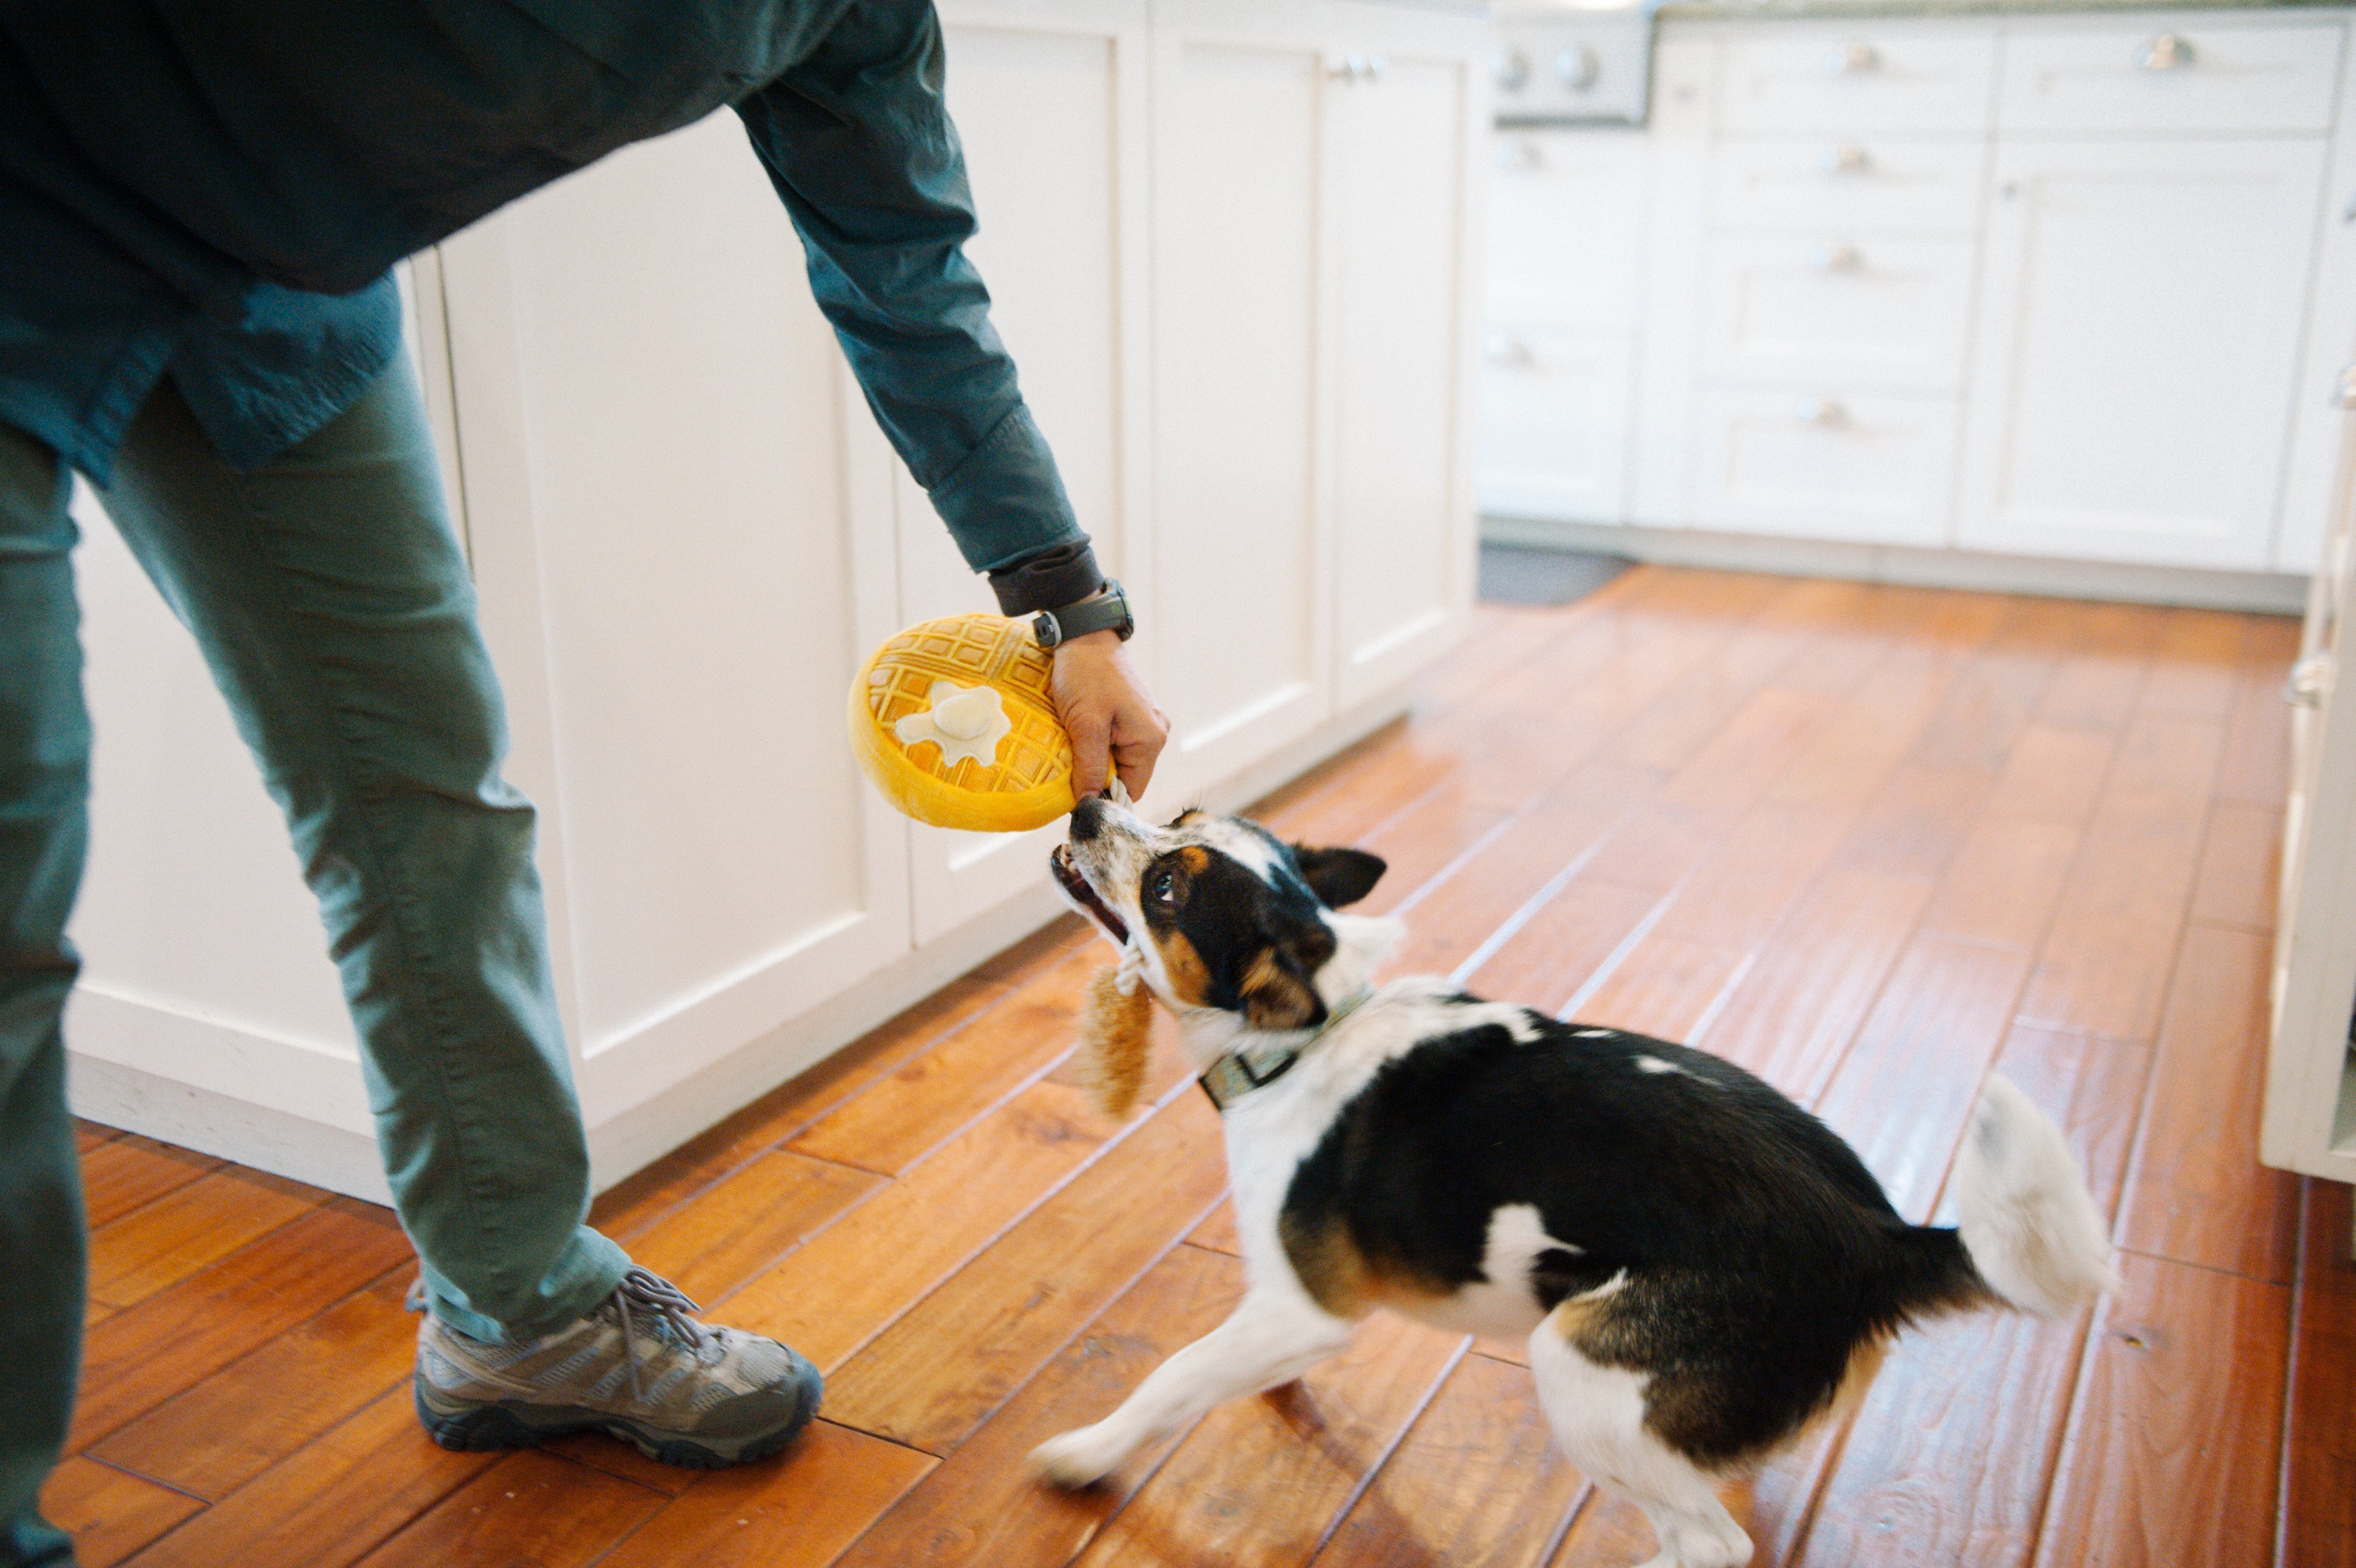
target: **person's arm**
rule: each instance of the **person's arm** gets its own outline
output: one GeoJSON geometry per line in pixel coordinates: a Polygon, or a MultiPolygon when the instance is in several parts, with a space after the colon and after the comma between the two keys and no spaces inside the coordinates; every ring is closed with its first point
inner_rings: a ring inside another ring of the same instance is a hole
{"type": "MultiPolygon", "coordinates": [[[[988,572],[1004,614],[1060,607],[1096,593],[1104,582],[1048,449],[1019,392],[1014,367],[988,319],[988,292],[960,248],[976,226],[959,143],[943,102],[943,40],[932,6],[898,0],[858,0],[807,59],[735,106],[804,243],[814,296],[834,328],[873,413],[976,572],[988,572]]],[[[1076,639],[1055,650],[1056,690],[1075,746],[1075,789],[1094,793],[1115,765],[1133,795],[1142,793],[1168,728],[1110,631],[1076,639]]]]}

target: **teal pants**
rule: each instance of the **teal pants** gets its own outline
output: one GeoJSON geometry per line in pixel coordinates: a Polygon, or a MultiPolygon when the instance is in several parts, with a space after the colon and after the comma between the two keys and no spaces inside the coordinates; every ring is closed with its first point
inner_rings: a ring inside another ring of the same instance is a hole
{"type": "MultiPolygon", "coordinates": [[[[219,460],[168,381],[151,397],[129,431],[105,508],[148,575],[195,637],[289,824],[355,1023],[387,1176],[439,1315],[477,1338],[526,1338],[581,1316],[617,1284],[628,1263],[620,1248],[584,1225],[589,1197],[586,1147],[549,976],[530,804],[499,777],[506,722],[412,379],[400,360],[361,400],[319,432],[258,471],[241,473],[219,460]]],[[[0,1568],[71,1563],[70,1543],[39,1519],[35,1497],[67,1434],[80,1352],[87,1244],[59,1020],[79,963],[64,933],[84,859],[91,730],[82,699],[67,467],[48,447],[0,425],[0,1568]]]]}

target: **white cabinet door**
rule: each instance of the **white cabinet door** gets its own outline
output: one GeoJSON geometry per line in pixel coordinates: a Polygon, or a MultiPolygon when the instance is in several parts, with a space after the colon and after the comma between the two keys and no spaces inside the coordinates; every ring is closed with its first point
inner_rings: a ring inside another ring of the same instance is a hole
{"type": "Polygon", "coordinates": [[[1705,364],[1709,373],[1721,380],[1830,382],[1890,390],[1954,392],[1962,381],[1976,250],[1969,241],[1851,236],[1833,229],[1813,238],[1721,237],[1712,246],[1705,364]]]}
{"type": "Polygon", "coordinates": [[[1954,398],[1845,392],[1815,394],[1719,388],[1707,389],[1698,400],[1701,435],[1697,458],[1695,516],[1704,526],[1811,538],[1925,546],[1944,544],[1951,510],[1958,412],[1954,398]]]}
{"type": "MultiPolygon", "coordinates": [[[[1043,13],[1038,6],[967,0],[945,7],[948,102],[963,144],[980,229],[967,250],[991,291],[992,318],[1018,365],[1024,394],[1052,446],[1073,503],[1104,567],[1144,598],[1151,585],[1134,575],[1136,524],[1142,510],[1144,282],[1143,278],[1144,0],[1087,0],[1043,13]]],[[[926,943],[1045,879],[1046,854],[1058,827],[1020,835],[964,833],[912,823],[911,874],[915,940],[926,943]]],[[[969,571],[923,493],[901,469],[895,485],[900,623],[997,607],[985,581],[969,571]]],[[[1162,630],[1148,612],[1142,657],[1162,630]]]]}
{"type": "Polygon", "coordinates": [[[484,616],[515,717],[514,776],[539,800],[554,950],[591,1125],[648,1099],[908,950],[906,838],[901,822],[859,776],[844,738],[843,694],[857,660],[894,627],[889,518],[854,517],[843,421],[868,415],[841,396],[832,336],[810,300],[799,246],[736,117],[723,113],[666,138],[626,149],[478,224],[442,247],[469,516],[484,616]]]}
{"type": "Polygon", "coordinates": [[[1174,799],[1232,773],[1312,728],[1331,709],[1327,517],[1320,498],[1317,324],[1321,306],[1319,134],[1325,62],[1319,37],[1238,1],[1170,6],[1172,29],[1156,40],[1153,87],[1153,594],[1145,607],[1188,651],[1154,663],[1155,692],[1173,722],[1162,764],[1174,799]]]}
{"type": "Polygon", "coordinates": [[[1627,488],[1629,418],[1634,369],[1631,334],[1543,328],[1519,332],[1494,327],[1486,336],[1479,414],[1478,502],[1482,512],[1507,517],[1615,524],[1624,521],[1627,488]]]}
{"type": "Polygon", "coordinates": [[[1516,129],[1490,133],[1491,164],[1485,203],[1483,306],[1492,327],[1632,328],[1639,296],[1646,159],[1644,134],[1638,131],[1516,129]]]}
{"type": "MultiPolygon", "coordinates": [[[[1396,683],[1455,634],[1472,569],[1462,371],[1470,347],[1464,213],[1471,197],[1467,168],[1474,141],[1472,74],[1477,35],[1470,27],[1424,39],[1373,33],[1367,65],[1327,95],[1333,300],[1333,349],[1335,705],[1341,709],[1396,683]]],[[[1387,23],[1387,7],[1357,6],[1367,21],[1387,23]]]]}
{"type": "Polygon", "coordinates": [[[1971,549],[2254,571],[2267,567],[2283,473],[2295,366],[2318,216],[2323,147],[2319,141],[2019,144],[2000,148],[1996,160],[1956,542],[1971,549]]]}

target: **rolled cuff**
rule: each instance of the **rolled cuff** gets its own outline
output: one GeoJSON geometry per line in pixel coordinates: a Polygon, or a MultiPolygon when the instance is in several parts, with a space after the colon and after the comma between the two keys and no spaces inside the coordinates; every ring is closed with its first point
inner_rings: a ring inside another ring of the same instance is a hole
{"type": "Polygon", "coordinates": [[[1012,617],[1066,607],[1094,596],[1106,581],[1087,542],[1062,544],[989,575],[1002,614],[1012,617]]]}
{"type": "Polygon", "coordinates": [[[1024,406],[1017,403],[958,466],[930,489],[929,497],[969,566],[977,572],[994,572],[1020,564],[1060,545],[1086,542],[1045,440],[1024,406]]]}

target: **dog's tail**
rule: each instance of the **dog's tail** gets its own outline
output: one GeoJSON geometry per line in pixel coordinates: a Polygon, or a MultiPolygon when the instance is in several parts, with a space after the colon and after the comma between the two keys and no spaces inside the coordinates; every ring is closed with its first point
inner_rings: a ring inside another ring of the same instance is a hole
{"type": "Polygon", "coordinates": [[[2061,1129],[2019,1090],[2000,1076],[1987,1076],[1955,1169],[1954,1187],[1961,1245],[1981,1281],[2009,1305],[2040,1316],[2055,1316],[2118,1284],[2104,1227],[2061,1129]]]}

